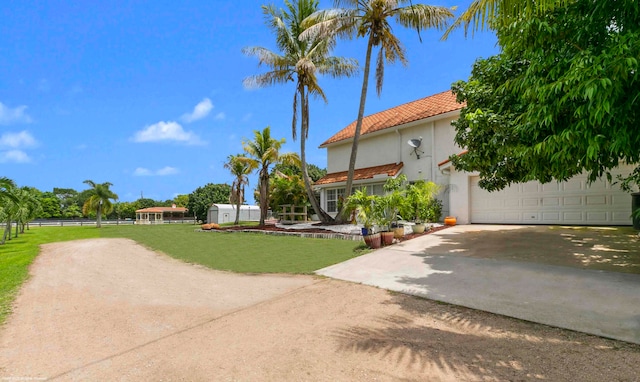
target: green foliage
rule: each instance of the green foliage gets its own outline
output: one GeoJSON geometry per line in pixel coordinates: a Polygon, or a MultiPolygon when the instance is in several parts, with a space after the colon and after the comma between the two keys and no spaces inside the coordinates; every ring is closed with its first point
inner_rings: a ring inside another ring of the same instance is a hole
{"type": "Polygon", "coordinates": [[[269,206],[270,184],[270,176],[269,178],[270,167],[278,163],[299,164],[301,159],[294,153],[280,153],[280,148],[287,141],[283,138],[278,140],[272,137],[270,133],[270,127],[268,126],[261,131],[255,130],[253,140],[243,139],[243,148],[248,157],[237,157],[238,161],[246,163],[250,169],[258,171],[258,185],[259,205],[261,210],[260,219],[260,225],[264,225],[269,206]]]}
{"type": "MultiPolygon", "coordinates": [[[[301,176],[302,173],[301,166],[294,164],[289,164],[279,163],[274,166],[271,173],[272,178],[276,173],[281,173],[288,176],[293,175],[301,176]]],[[[314,182],[325,176],[327,173],[326,169],[323,169],[313,164],[307,164],[307,169],[310,179],[314,182]]]]}
{"type": "Polygon", "coordinates": [[[231,187],[227,184],[216,184],[208,183],[206,186],[199,187],[190,194],[187,206],[190,215],[195,214],[197,220],[203,221],[203,222],[207,220],[208,211],[211,205],[215,203],[224,204],[228,203],[231,187]]]}
{"type": "Polygon", "coordinates": [[[188,195],[178,195],[173,199],[173,203],[176,204],[177,207],[186,207],[188,203],[189,197],[188,195]]]}
{"type": "Polygon", "coordinates": [[[269,205],[272,211],[278,211],[280,210],[279,206],[285,204],[292,204],[298,206],[309,206],[309,202],[303,181],[299,175],[291,175],[289,176],[275,176],[271,177],[271,187],[269,201],[269,205]]]}
{"type": "Polygon", "coordinates": [[[357,190],[347,198],[347,205],[350,210],[355,209],[357,213],[356,218],[358,222],[362,224],[366,228],[371,228],[376,220],[376,216],[374,213],[374,207],[377,197],[374,195],[368,195],[366,188],[362,188],[357,190]]]}
{"type": "MultiPolygon", "coordinates": [[[[430,181],[419,180],[407,186],[405,202],[400,206],[400,214],[406,219],[410,219],[416,222],[435,222],[434,218],[437,213],[438,204],[434,203],[435,197],[440,190],[440,186],[430,181]]],[[[440,206],[440,214],[441,216],[441,204],[440,206]]]]}
{"type": "Polygon", "coordinates": [[[344,240],[316,239],[241,233],[205,232],[195,232],[192,225],[173,224],[148,226],[134,225],[109,226],[100,231],[102,237],[125,237],[135,240],[145,246],[186,262],[200,264],[215,269],[237,272],[260,273],[296,273],[309,274],[314,271],[355,257],[360,254],[353,252],[360,242],[344,240]]]}
{"type": "Polygon", "coordinates": [[[621,163],[640,164],[640,134],[636,133],[640,120],[640,9],[634,0],[612,2],[579,0],[540,15],[515,20],[507,26],[497,28],[497,34],[503,51],[500,55],[475,63],[470,81],[454,84],[453,89],[459,100],[468,102],[456,124],[456,143],[469,149],[469,153],[459,158],[451,158],[456,167],[463,170],[480,172],[482,187],[489,190],[502,189],[512,182],[566,180],[585,171],[593,182],[621,163]]]}

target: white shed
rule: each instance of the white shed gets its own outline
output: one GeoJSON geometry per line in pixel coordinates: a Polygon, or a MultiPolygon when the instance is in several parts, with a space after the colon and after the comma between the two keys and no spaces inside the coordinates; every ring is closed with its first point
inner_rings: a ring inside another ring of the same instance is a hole
{"type": "MultiPolygon", "coordinates": [[[[214,204],[210,206],[207,217],[207,223],[217,223],[215,224],[232,223],[235,221],[236,213],[236,205],[228,204],[214,204]]],[[[260,221],[260,210],[259,206],[253,205],[240,205],[240,212],[239,221],[260,221]]]]}

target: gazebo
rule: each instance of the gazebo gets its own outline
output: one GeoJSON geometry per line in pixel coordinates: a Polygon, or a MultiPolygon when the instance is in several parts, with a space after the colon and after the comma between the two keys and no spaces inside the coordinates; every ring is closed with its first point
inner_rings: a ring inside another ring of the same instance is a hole
{"type": "Polygon", "coordinates": [[[165,220],[183,220],[188,212],[187,208],[181,207],[177,207],[174,205],[171,207],[152,207],[136,210],[136,224],[163,224],[165,220]]]}

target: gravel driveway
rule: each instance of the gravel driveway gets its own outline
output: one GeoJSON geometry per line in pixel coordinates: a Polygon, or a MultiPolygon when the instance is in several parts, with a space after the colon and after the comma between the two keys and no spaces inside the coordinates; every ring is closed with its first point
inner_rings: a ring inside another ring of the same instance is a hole
{"type": "Polygon", "coordinates": [[[0,332],[0,380],[50,379],[55,380],[192,381],[230,380],[237,381],[381,381],[574,380],[589,381],[638,380],[637,367],[640,363],[640,347],[407,296],[367,286],[309,276],[231,274],[184,263],[146,249],[127,239],[95,239],[45,245],[30,270],[31,276],[15,302],[14,312],[0,332]]]}

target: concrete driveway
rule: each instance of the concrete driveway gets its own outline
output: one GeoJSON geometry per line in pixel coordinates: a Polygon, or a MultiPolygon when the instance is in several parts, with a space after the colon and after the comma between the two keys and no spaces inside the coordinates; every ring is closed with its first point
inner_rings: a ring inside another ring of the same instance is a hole
{"type": "Polygon", "coordinates": [[[531,226],[466,225],[454,227],[375,251],[363,256],[319,270],[317,274],[343,280],[351,281],[526,320],[640,344],[640,275],[636,273],[639,265],[640,247],[639,237],[631,229],[531,226]]]}

